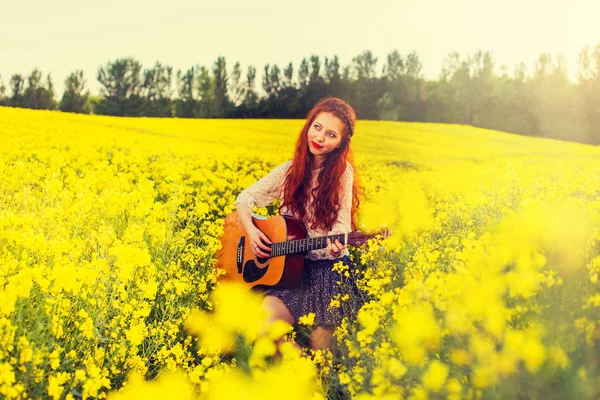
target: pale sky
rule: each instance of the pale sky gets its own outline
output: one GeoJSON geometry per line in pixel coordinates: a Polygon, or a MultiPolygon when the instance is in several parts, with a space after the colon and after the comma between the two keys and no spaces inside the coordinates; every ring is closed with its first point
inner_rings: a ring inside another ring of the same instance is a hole
{"type": "Polygon", "coordinates": [[[97,70],[109,60],[130,56],[140,61],[145,69],[152,67],[156,61],[184,70],[197,64],[211,68],[218,56],[226,57],[228,72],[238,60],[245,74],[248,64],[257,67],[256,88],[260,90],[262,73],[265,63],[276,63],[282,68],[293,61],[295,78],[301,60],[314,54],[322,57],[338,55],[342,66],[349,64],[353,58],[365,50],[371,50],[378,59],[378,74],[386,61],[387,55],[395,49],[404,55],[415,50],[422,61],[424,77],[436,79],[449,52],[456,51],[465,56],[479,49],[492,52],[498,67],[505,64],[511,73],[516,63],[523,62],[531,69],[540,52],[561,53],[565,56],[572,80],[576,75],[578,54],[585,45],[592,47],[600,43],[600,0],[381,0],[355,1],[343,0],[290,2],[282,0],[220,0],[204,1],[106,0],[99,2],[67,0],[28,0],[12,1],[4,0],[0,6],[0,78],[8,88],[11,74],[18,73],[27,76],[35,67],[52,75],[58,99],[62,95],[63,83],[70,72],[81,68],[93,95],[98,93],[97,70]]]}

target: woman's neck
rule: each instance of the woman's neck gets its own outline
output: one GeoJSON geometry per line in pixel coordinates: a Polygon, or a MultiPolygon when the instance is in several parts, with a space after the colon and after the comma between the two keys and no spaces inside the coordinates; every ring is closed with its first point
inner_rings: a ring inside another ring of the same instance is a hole
{"type": "Polygon", "coordinates": [[[315,170],[319,169],[323,166],[324,162],[324,159],[313,157],[311,170],[315,170]]]}

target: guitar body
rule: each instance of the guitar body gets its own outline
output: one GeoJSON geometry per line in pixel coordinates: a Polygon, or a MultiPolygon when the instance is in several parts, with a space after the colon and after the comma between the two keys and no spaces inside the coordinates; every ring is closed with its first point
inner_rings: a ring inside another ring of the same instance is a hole
{"type": "MultiPolygon", "coordinates": [[[[259,258],[255,256],[245,230],[237,212],[234,211],[225,218],[224,231],[220,238],[222,248],[216,252],[217,260],[215,267],[226,272],[219,279],[225,281],[233,281],[241,283],[250,288],[257,286],[282,287],[286,289],[300,285],[306,252],[267,258],[259,258]]],[[[276,216],[269,218],[265,218],[253,215],[253,223],[274,243],[307,238],[307,231],[301,221],[287,216],[276,216]]]]}

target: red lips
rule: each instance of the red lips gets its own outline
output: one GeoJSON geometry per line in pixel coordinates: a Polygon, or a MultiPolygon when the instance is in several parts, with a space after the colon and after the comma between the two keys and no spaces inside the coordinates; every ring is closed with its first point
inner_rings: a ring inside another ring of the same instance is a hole
{"type": "Polygon", "coordinates": [[[313,141],[311,141],[311,142],[314,148],[315,147],[317,149],[321,149],[324,147],[319,145],[313,141]]]}

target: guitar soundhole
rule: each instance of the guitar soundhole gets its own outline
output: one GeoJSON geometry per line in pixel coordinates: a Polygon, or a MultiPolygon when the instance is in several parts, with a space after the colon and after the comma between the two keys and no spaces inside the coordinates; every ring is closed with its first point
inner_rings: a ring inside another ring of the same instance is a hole
{"type": "MultiPolygon", "coordinates": [[[[253,260],[249,260],[244,264],[243,277],[244,281],[248,283],[254,282],[262,278],[266,273],[268,269],[268,265],[263,268],[259,268],[253,260]]],[[[268,259],[257,259],[262,263],[268,259]]]]}
{"type": "Polygon", "coordinates": [[[266,263],[269,258],[257,258],[257,261],[261,264],[262,264],[266,263]]]}

